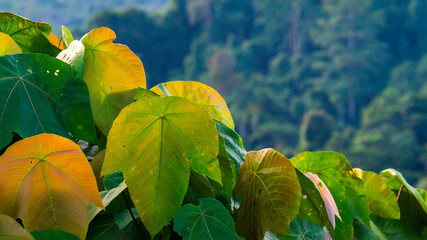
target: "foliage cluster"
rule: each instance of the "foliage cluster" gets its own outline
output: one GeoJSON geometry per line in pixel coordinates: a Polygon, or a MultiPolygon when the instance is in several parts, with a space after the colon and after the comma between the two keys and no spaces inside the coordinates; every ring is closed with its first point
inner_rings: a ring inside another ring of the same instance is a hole
{"type": "MultiPolygon", "coordinates": [[[[32,21],[10,13],[0,13],[0,110],[0,149],[0,239],[11,239],[243,239],[385,239],[425,239],[427,235],[427,193],[408,184],[401,174],[392,168],[378,174],[353,168],[343,154],[332,152],[303,152],[289,159],[272,148],[246,152],[241,137],[234,131],[235,124],[225,101],[216,90],[200,82],[176,81],[161,83],[148,90],[142,62],[127,46],[113,43],[117,35],[107,27],[93,29],[79,40],[74,40],[70,31],[65,26],[60,39],[50,33],[50,25],[32,21]]],[[[321,118],[323,113],[313,113],[313,118],[321,118]]],[[[307,126],[307,131],[318,131],[307,126]]]]}
{"type": "Polygon", "coordinates": [[[198,80],[219,90],[225,97],[236,118],[236,128],[251,149],[259,149],[270,145],[290,156],[305,150],[332,150],[342,152],[349,156],[353,165],[378,172],[387,167],[395,167],[409,174],[411,184],[426,173],[426,143],[427,116],[426,79],[427,3],[422,0],[367,0],[359,1],[345,0],[321,1],[317,0],[283,1],[271,0],[173,0],[169,11],[153,14],[135,10],[102,12],[91,19],[88,24],[89,28],[107,26],[117,30],[118,40],[130,46],[146,64],[149,85],[153,86],[166,80],[183,79],[198,80]],[[310,132],[321,127],[322,131],[310,132]]]}

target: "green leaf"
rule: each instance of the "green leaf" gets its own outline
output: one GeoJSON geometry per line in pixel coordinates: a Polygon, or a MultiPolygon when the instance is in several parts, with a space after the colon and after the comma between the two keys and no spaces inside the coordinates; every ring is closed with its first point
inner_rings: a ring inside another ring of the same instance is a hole
{"type": "Polygon", "coordinates": [[[289,160],[274,149],[265,149],[260,151],[251,151],[246,156],[246,161],[241,166],[237,182],[234,193],[235,198],[242,195],[242,201],[234,219],[236,219],[236,230],[238,234],[246,239],[263,239],[265,232],[269,229],[272,233],[284,236],[289,232],[289,224],[297,215],[299,208],[301,197],[301,188],[294,167],[289,160]]]}
{"type": "Polygon", "coordinates": [[[384,233],[389,240],[405,240],[403,239],[412,240],[424,240],[427,238],[421,236],[421,232],[417,231],[416,231],[410,226],[404,222],[398,220],[390,219],[385,219],[378,216],[372,215],[371,216],[372,222],[375,224],[382,233],[384,233]]]}
{"type": "Polygon", "coordinates": [[[353,229],[353,217],[361,219],[364,224],[369,226],[369,206],[363,183],[354,173],[350,164],[343,154],[332,152],[318,152],[314,153],[310,152],[305,152],[300,154],[299,154],[290,160],[296,167],[304,173],[310,172],[319,176],[329,189],[337,205],[342,221],[342,223],[337,217],[336,220],[335,235],[336,239],[348,239],[351,237],[353,229]]]}
{"type": "MultiPolygon", "coordinates": [[[[101,199],[104,206],[105,207],[106,207],[123,192],[126,188],[127,187],[124,181],[120,184],[120,185],[114,188],[104,191],[100,192],[101,199]]],[[[90,205],[89,208],[89,221],[91,221],[102,209],[98,207],[90,205]]]]}
{"type": "Polygon", "coordinates": [[[65,44],[66,47],[68,47],[70,43],[74,40],[72,35],[69,29],[66,27],[62,25],[61,29],[62,31],[62,40],[65,44]]]}
{"type": "Polygon", "coordinates": [[[235,131],[224,124],[220,122],[216,121],[215,120],[216,125],[219,135],[223,138],[225,142],[225,146],[227,153],[229,157],[235,164],[237,173],[239,172],[239,169],[241,165],[245,160],[245,156],[247,152],[244,148],[243,143],[241,138],[235,131]]]}
{"type": "Polygon", "coordinates": [[[135,101],[143,99],[147,97],[155,96],[159,97],[160,96],[156,93],[152,91],[148,90],[144,88],[137,88],[135,93],[134,98],[135,101]]]}
{"type": "Polygon", "coordinates": [[[78,240],[80,239],[76,236],[70,233],[61,231],[59,230],[48,230],[44,231],[37,231],[31,232],[31,233],[35,239],[36,240],[78,240]]]}
{"type": "Polygon", "coordinates": [[[383,178],[373,172],[368,171],[364,171],[355,167],[353,170],[358,177],[363,181],[366,192],[368,198],[369,206],[371,214],[374,214],[384,218],[395,219],[400,219],[400,212],[396,196],[387,186],[383,178]]]}
{"type": "Polygon", "coordinates": [[[320,226],[326,226],[332,238],[334,239],[335,231],[328,217],[327,209],[326,209],[324,200],[315,184],[305,175],[300,171],[296,168],[296,172],[300,183],[303,196],[301,200],[300,207],[297,219],[301,219],[305,220],[310,221],[320,226]]]}
{"type": "Polygon", "coordinates": [[[218,136],[214,123],[207,112],[199,106],[187,100],[176,97],[159,98],[155,97],[149,97],[135,102],[123,109],[115,121],[108,137],[106,155],[101,175],[103,175],[122,170],[126,182],[133,201],[144,224],[153,236],[165,225],[170,221],[175,213],[180,207],[187,190],[190,174],[190,166],[198,173],[209,177],[221,184],[221,175],[218,161],[216,157],[218,153],[218,136]]]}
{"type": "Polygon", "coordinates": [[[222,239],[226,240],[230,239],[241,239],[235,232],[233,220],[231,216],[224,206],[218,200],[207,198],[201,198],[199,207],[191,204],[183,206],[174,216],[174,230],[182,236],[184,240],[193,240],[216,239],[222,239]]]}
{"type": "Polygon", "coordinates": [[[393,169],[388,169],[383,171],[379,174],[384,180],[389,188],[393,190],[397,196],[400,209],[400,213],[401,221],[406,223],[413,227],[417,231],[421,232],[427,228],[427,205],[419,193],[415,188],[408,184],[404,178],[401,173],[393,169]]]}
{"type": "Polygon", "coordinates": [[[94,143],[96,142],[95,129],[89,104],[88,91],[86,85],[81,78],[74,77],[74,72],[69,65],[55,58],[42,54],[19,54],[0,57],[0,132],[2,137],[0,140],[0,149],[8,144],[12,138],[12,132],[15,132],[24,138],[36,135],[40,133],[54,133],[65,137],[72,138],[69,134],[70,132],[73,137],[94,143]]]}
{"type": "Polygon", "coordinates": [[[388,240],[387,236],[383,233],[381,231],[375,224],[374,222],[370,221],[370,228],[373,230],[371,231],[362,223],[357,219],[355,219],[353,223],[354,225],[354,236],[358,239],[362,239],[381,240],[388,240]]]}
{"type": "Polygon", "coordinates": [[[173,82],[162,83],[150,89],[152,91],[158,94],[163,97],[168,96],[175,96],[184,98],[197,104],[201,106],[208,111],[208,112],[214,120],[221,122],[230,128],[234,130],[234,123],[230,112],[225,101],[218,92],[214,89],[200,82],[192,81],[171,81],[173,82]]]}
{"type": "Polygon", "coordinates": [[[94,29],[81,38],[81,42],[85,45],[84,69],[83,78],[87,85],[89,90],[91,105],[95,122],[97,126],[106,137],[114,120],[118,115],[122,108],[133,102],[134,90],[139,87],[146,88],[145,72],[141,61],[127,46],[113,43],[116,37],[115,33],[110,29],[103,27],[94,29]]]}
{"type": "Polygon", "coordinates": [[[51,31],[51,27],[49,24],[38,22],[34,22],[20,16],[13,14],[14,13],[0,12],[0,31],[9,35],[20,47],[24,53],[42,53],[55,57],[61,50],[49,42],[48,37],[51,31]]]}
{"type": "MultiPolygon", "coordinates": [[[[216,187],[225,197],[227,199],[231,199],[236,182],[237,178],[236,169],[234,162],[230,161],[225,147],[225,143],[224,139],[220,136],[219,137],[219,153],[217,157],[218,158],[221,174],[221,178],[223,185],[221,186],[216,187]]],[[[214,188],[216,184],[215,183],[214,188]]]]}
{"type": "MultiPolygon", "coordinates": [[[[133,221],[132,215],[130,214],[129,209],[125,209],[125,210],[117,214],[114,214],[114,217],[120,230],[124,229],[125,227],[133,221]]],[[[131,208],[132,213],[135,219],[139,218],[139,216],[136,210],[136,208],[131,208]]]]}
{"type": "Polygon", "coordinates": [[[111,189],[115,188],[121,184],[124,180],[124,179],[123,175],[121,171],[116,171],[116,172],[104,176],[103,179],[104,189],[108,190],[111,189]]]}
{"type": "Polygon", "coordinates": [[[290,226],[290,233],[294,236],[287,236],[283,238],[280,238],[280,240],[325,240],[329,239],[323,228],[309,221],[298,219],[294,221],[293,221],[290,226]]]}
{"type": "Polygon", "coordinates": [[[6,215],[0,214],[0,239],[4,239],[29,240],[34,240],[33,236],[26,230],[17,222],[12,218],[6,215]]]}

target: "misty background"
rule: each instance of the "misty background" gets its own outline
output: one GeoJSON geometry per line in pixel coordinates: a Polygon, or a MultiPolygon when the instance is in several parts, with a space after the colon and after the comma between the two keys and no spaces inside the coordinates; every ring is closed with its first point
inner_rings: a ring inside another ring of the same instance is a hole
{"type": "Polygon", "coordinates": [[[51,24],[56,35],[60,35],[61,24],[70,28],[76,40],[93,28],[107,26],[117,33],[117,43],[124,43],[142,59],[147,76],[147,87],[151,88],[159,83],[174,80],[191,80],[200,81],[215,88],[224,98],[230,107],[236,126],[236,130],[241,136],[247,150],[258,150],[271,146],[290,158],[301,151],[318,151],[325,150],[341,152],[346,156],[353,166],[377,172],[390,167],[398,169],[410,183],[427,189],[427,0],[297,0],[98,0],[84,1],[62,0],[1,0],[0,10],[13,12],[34,21],[41,21],[51,24]]]}

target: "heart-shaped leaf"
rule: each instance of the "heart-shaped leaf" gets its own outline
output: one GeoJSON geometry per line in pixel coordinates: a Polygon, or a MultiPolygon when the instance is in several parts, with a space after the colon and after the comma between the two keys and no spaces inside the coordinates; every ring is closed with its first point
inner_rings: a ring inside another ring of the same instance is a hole
{"type": "Polygon", "coordinates": [[[400,212],[398,204],[396,195],[387,187],[386,183],[383,178],[373,172],[367,171],[363,171],[362,169],[354,168],[353,170],[358,177],[363,181],[369,203],[370,212],[383,218],[394,219],[400,219],[400,212]]]}
{"type": "Polygon", "coordinates": [[[207,176],[221,184],[221,175],[218,162],[216,158],[219,149],[217,132],[214,123],[208,113],[201,107],[187,100],[176,97],[161,98],[157,97],[149,97],[140,100],[124,108],[115,121],[108,137],[105,159],[101,175],[109,174],[119,170],[123,172],[124,177],[133,201],[144,224],[153,236],[165,225],[170,221],[175,213],[180,207],[188,187],[190,172],[190,166],[199,173],[207,176]]]}
{"type": "Polygon", "coordinates": [[[293,165],[288,159],[274,149],[265,149],[260,151],[252,151],[247,153],[246,160],[241,166],[237,182],[234,193],[235,197],[242,196],[242,201],[236,215],[236,230],[238,234],[246,239],[263,239],[265,232],[269,230],[274,233],[282,236],[289,232],[289,226],[291,222],[297,215],[299,209],[301,197],[301,188],[293,165]]]}
{"type": "Polygon", "coordinates": [[[366,226],[370,226],[369,207],[367,198],[363,183],[354,173],[350,164],[343,154],[332,152],[318,152],[314,153],[308,152],[304,152],[294,157],[290,160],[296,167],[304,173],[311,172],[319,176],[329,189],[337,205],[342,221],[337,220],[336,222],[335,235],[336,239],[348,239],[351,237],[353,229],[353,217],[361,219],[366,226]]]}
{"type": "Polygon", "coordinates": [[[52,27],[48,24],[39,22],[34,22],[20,16],[16,15],[12,13],[4,12],[0,12],[0,31],[9,35],[20,47],[24,53],[43,53],[52,56],[56,56],[60,51],[60,49],[50,43],[48,37],[51,32],[52,27]]]}
{"type": "Polygon", "coordinates": [[[29,240],[34,240],[33,236],[26,230],[17,222],[12,218],[6,215],[4,215],[0,214],[0,239],[4,239],[29,240]]]}
{"type": "Polygon", "coordinates": [[[41,133],[54,133],[62,136],[71,138],[70,133],[76,138],[91,142],[96,142],[95,128],[89,103],[88,92],[86,85],[82,79],[74,77],[74,72],[69,65],[55,58],[42,54],[17,54],[0,57],[0,131],[1,135],[0,144],[0,148],[6,146],[12,138],[12,131],[25,138],[41,133]]]}
{"type": "Polygon", "coordinates": [[[228,108],[226,103],[219,93],[214,89],[200,82],[192,81],[174,81],[161,84],[167,89],[167,93],[163,92],[161,87],[158,85],[150,89],[152,91],[164,97],[169,95],[174,96],[181,97],[196,103],[206,109],[213,119],[217,121],[221,122],[226,125],[232,129],[234,129],[234,123],[230,112],[228,108]]]}
{"type": "Polygon", "coordinates": [[[7,181],[0,181],[0,212],[15,218],[21,218],[25,227],[28,231],[51,230],[61,230],[71,233],[84,240],[88,224],[88,204],[103,208],[96,184],[95,178],[89,163],[77,144],[65,138],[51,134],[41,134],[17,142],[8,148],[0,158],[0,179],[7,179],[7,181]]]}
{"type": "Polygon", "coordinates": [[[0,56],[8,55],[13,54],[22,53],[22,51],[18,44],[7,34],[0,32],[0,56]]]}
{"type": "Polygon", "coordinates": [[[241,239],[235,232],[233,220],[226,208],[217,200],[208,198],[201,198],[199,207],[189,204],[184,206],[174,215],[174,230],[182,236],[184,240],[224,239],[241,239]]]}
{"type": "Polygon", "coordinates": [[[133,95],[131,90],[139,87],[146,88],[145,72],[141,61],[127,46],[113,43],[113,41],[116,37],[115,33],[110,29],[103,27],[94,29],[83,37],[81,41],[85,46],[85,56],[83,77],[89,89],[92,109],[95,122],[99,129],[107,136],[114,120],[118,115],[121,109],[127,105],[133,102],[133,95]],[[115,95],[114,99],[108,95],[115,95]]]}

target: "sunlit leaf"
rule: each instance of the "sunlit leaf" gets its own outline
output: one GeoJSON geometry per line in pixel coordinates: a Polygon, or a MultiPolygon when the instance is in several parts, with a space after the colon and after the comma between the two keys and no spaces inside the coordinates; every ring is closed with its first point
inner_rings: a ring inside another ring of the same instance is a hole
{"type": "Polygon", "coordinates": [[[62,40],[65,44],[67,48],[68,47],[70,43],[74,40],[72,35],[69,29],[66,27],[62,25],[61,29],[62,35],[62,40]]]}
{"type": "MultiPolygon", "coordinates": [[[[207,110],[213,119],[217,121],[221,122],[226,125],[232,129],[234,129],[234,123],[230,112],[225,101],[218,92],[214,89],[202,83],[194,81],[173,81],[162,84],[166,87],[168,93],[172,96],[176,96],[184,98],[198,104],[207,110]]],[[[155,92],[161,96],[168,96],[160,89],[159,85],[149,89],[154,92],[155,92]]]]}
{"type": "Polygon", "coordinates": [[[406,182],[405,178],[403,177],[401,173],[393,169],[386,169],[379,174],[384,180],[389,188],[394,191],[397,197],[398,204],[400,208],[400,216],[401,221],[406,223],[413,227],[417,231],[421,232],[427,229],[427,205],[417,190],[406,182]]]}
{"type": "Polygon", "coordinates": [[[290,160],[296,167],[304,173],[311,172],[319,176],[329,189],[335,201],[341,217],[342,221],[336,221],[335,236],[336,239],[348,239],[351,237],[353,229],[353,217],[361,219],[366,226],[370,226],[369,219],[369,207],[367,198],[363,183],[355,174],[345,156],[339,153],[331,152],[318,152],[314,153],[308,152],[304,152],[294,157],[290,160]]]}
{"type": "Polygon", "coordinates": [[[191,204],[183,206],[174,216],[174,230],[182,236],[184,240],[225,239],[241,239],[235,232],[233,220],[226,208],[217,200],[208,198],[201,198],[199,207],[191,204]]]}
{"type": "Polygon", "coordinates": [[[55,35],[52,33],[51,32],[48,36],[48,40],[49,40],[51,44],[55,46],[61,50],[64,50],[64,45],[62,41],[55,35]]]}
{"type": "Polygon", "coordinates": [[[353,170],[358,177],[363,180],[364,185],[369,202],[369,206],[371,214],[374,214],[384,218],[395,219],[400,219],[400,212],[396,196],[387,186],[383,178],[373,172],[368,171],[364,171],[355,167],[353,170]]]}
{"type": "Polygon", "coordinates": [[[329,233],[334,240],[334,227],[331,222],[329,218],[327,210],[325,206],[325,202],[319,190],[312,180],[307,176],[297,169],[296,168],[296,172],[300,183],[303,196],[302,197],[299,211],[297,219],[301,219],[305,220],[310,221],[320,226],[326,226],[329,233]]]}
{"type": "Polygon", "coordinates": [[[4,239],[29,240],[34,240],[33,236],[26,230],[17,222],[12,218],[6,215],[4,215],[0,214],[0,239],[4,239]]]}
{"type": "Polygon", "coordinates": [[[114,120],[123,107],[133,102],[133,95],[130,91],[139,87],[146,88],[146,83],[144,69],[141,61],[127,46],[113,43],[113,41],[116,37],[115,33],[110,29],[103,27],[94,29],[83,37],[81,40],[85,46],[85,58],[83,78],[88,85],[90,96],[92,109],[95,122],[99,129],[107,136],[114,120]],[[116,94],[114,98],[110,98],[110,94],[116,94]]]}
{"type": "Polygon", "coordinates": [[[35,239],[36,240],[76,240],[80,239],[76,236],[70,233],[65,232],[58,230],[47,230],[43,231],[37,231],[31,232],[31,233],[35,239]]]}
{"type": "Polygon", "coordinates": [[[13,54],[22,53],[22,51],[21,49],[15,41],[7,34],[0,32],[0,56],[8,55],[13,54]]]}
{"type": "Polygon", "coordinates": [[[61,230],[71,233],[84,240],[88,224],[88,204],[103,207],[96,185],[96,181],[89,163],[77,144],[65,138],[51,134],[41,134],[17,142],[8,148],[6,152],[0,158],[0,179],[7,179],[7,181],[0,181],[0,212],[15,218],[21,218],[25,227],[28,231],[53,230],[61,230]]]}
{"type": "Polygon", "coordinates": [[[16,15],[12,13],[4,12],[0,12],[0,31],[9,35],[20,47],[24,53],[42,53],[55,57],[61,50],[49,42],[48,37],[51,32],[52,27],[48,24],[39,22],[34,22],[20,16],[16,15]]]}
{"type": "Polygon", "coordinates": [[[328,216],[328,217],[334,228],[335,228],[335,216],[337,216],[341,221],[342,219],[341,218],[337,207],[335,201],[328,188],[318,176],[309,172],[306,173],[306,174],[316,186],[318,189],[324,201],[328,216]]]}
{"type": "Polygon", "coordinates": [[[121,170],[123,174],[133,201],[144,224],[153,236],[165,225],[170,221],[182,202],[187,190],[190,173],[190,166],[199,173],[207,176],[221,184],[221,176],[218,161],[216,157],[218,153],[218,136],[214,123],[207,112],[199,106],[187,100],[176,97],[161,98],[157,97],[150,97],[138,101],[124,108],[115,121],[108,137],[106,153],[101,175],[109,174],[121,170]]]}
{"type": "Polygon", "coordinates": [[[96,142],[95,128],[89,103],[88,90],[84,82],[81,78],[74,77],[74,72],[69,65],[55,58],[42,54],[17,54],[0,57],[0,131],[1,135],[0,144],[0,149],[8,144],[12,138],[12,131],[25,138],[41,133],[54,133],[62,136],[71,138],[70,133],[76,138],[91,142],[96,142]]]}
{"type": "Polygon", "coordinates": [[[160,96],[156,93],[152,91],[148,90],[144,88],[137,88],[135,93],[134,95],[134,99],[135,101],[143,99],[147,97],[155,96],[159,97],[160,96]]]}
{"type": "Polygon", "coordinates": [[[236,230],[238,234],[246,239],[263,239],[265,232],[269,230],[274,233],[282,236],[289,232],[289,223],[294,220],[297,215],[299,208],[301,196],[301,188],[294,167],[289,160],[278,152],[272,149],[265,149],[257,152],[253,151],[247,153],[245,162],[241,165],[237,183],[234,192],[235,197],[242,196],[242,201],[236,215],[236,230]]]}

